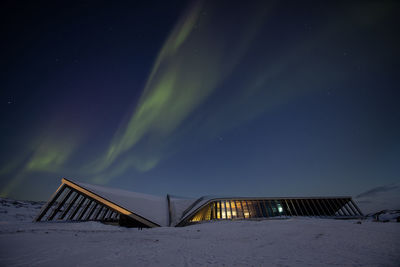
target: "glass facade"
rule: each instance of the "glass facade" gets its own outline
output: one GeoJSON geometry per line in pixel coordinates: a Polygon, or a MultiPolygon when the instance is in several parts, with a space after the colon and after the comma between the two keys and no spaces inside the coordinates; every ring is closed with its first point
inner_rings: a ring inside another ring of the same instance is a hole
{"type": "MultiPolygon", "coordinates": [[[[363,214],[350,197],[286,198],[222,198],[208,199],[204,197],[199,198],[190,204],[182,213],[178,222],[173,222],[174,215],[171,208],[169,195],[167,195],[168,205],[169,226],[183,226],[195,222],[215,220],[242,220],[258,218],[266,218],[284,216],[305,216],[328,217],[345,217],[360,218],[363,214]]],[[[138,227],[155,227],[159,225],[128,210],[64,178],[61,185],[46,204],[42,208],[40,212],[34,220],[37,221],[98,221],[114,223],[119,223],[120,225],[138,227]]]]}
{"type": "Polygon", "coordinates": [[[355,216],[359,215],[353,202],[348,198],[306,198],[291,198],[287,199],[220,199],[211,201],[194,214],[187,222],[195,222],[211,220],[230,220],[241,219],[264,218],[283,216],[316,216],[320,217],[333,216],[337,217],[344,216],[355,216]]]}

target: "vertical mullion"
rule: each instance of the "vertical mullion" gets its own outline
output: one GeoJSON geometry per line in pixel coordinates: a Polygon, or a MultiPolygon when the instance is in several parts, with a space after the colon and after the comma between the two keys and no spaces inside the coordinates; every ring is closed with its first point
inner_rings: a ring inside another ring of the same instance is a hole
{"type": "Polygon", "coordinates": [[[266,202],[268,206],[268,211],[271,216],[271,217],[275,217],[275,215],[273,211],[272,204],[271,206],[271,202],[268,198],[268,200],[266,200],[266,202]]]}
{"type": "Polygon", "coordinates": [[[285,205],[286,205],[286,208],[290,215],[288,216],[294,216],[292,214],[292,210],[290,208],[288,204],[287,199],[285,199],[283,200],[285,205]]]}
{"type": "Polygon", "coordinates": [[[212,202],[209,204],[211,209],[211,213],[210,220],[213,220],[214,216],[214,202],[212,202]]]}
{"type": "Polygon", "coordinates": [[[79,196],[79,193],[75,192],[75,194],[73,198],[67,207],[64,211],[59,217],[58,219],[61,220],[66,216],[72,207],[75,203],[79,196]]]}
{"type": "Polygon", "coordinates": [[[107,221],[111,221],[112,216],[114,215],[114,211],[113,210],[109,210],[111,211],[109,212],[107,217],[106,220],[107,221]]]}
{"type": "Polygon", "coordinates": [[[49,221],[53,219],[60,210],[61,208],[65,203],[68,198],[69,198],[73,191],[69,188],[68,189],[69,191],[65,193],[58,204],[53,210],[51,214],[47,219],[49,221]]]}
{"type": "Polygon", "coordinates": [[[245,204],[248,215],[249,220],[251,217],[251,215],[249,207],[246,200],[243,200],[242,202],[243,208],[245,204]]]}
{"type": "Polygon", "coordinates": [[[351,209],[353,214],[355,214],[352,216],[356,216],[357,214],[356,210],[352,207],[350,200],[351,199],[346,199],[347,201],[347,203],[346,203],[350,208],[351,209]]]}
{"type": "Polygon", "coordinates": [[[295,206],[292,200],[293,199],[289,199],[289,201],[292,206],[296,216],[300,216],[299,215],[295,206]]]}
{"type": "Polygon", "coordinates": [[[222,204],[220,199],[218,203],[219,203],[218,210],[219,208],[220,218],[218,219],[222,219],[222,204]]]}
{"type": "Polygon", "coordinates": [[[309,202],[312,207],[313,208],[315,216],[321,216],[320,213],[320,212],[316,206],[313,201],[313,199],[309,199],[309,202]]]}
{"type": "Polygon", "coordinates": [[[99,208],[96,213],[94,217],[94,220],[97,220],[101,212],[104,207],[103,205],[99,205],[99,208]]]}
{"type": "Polygon", "coordinates": [[[66,186],[64,183],[52,196],[48,202],[44,205],[39,213],[39,214],[35,219],[37,222],[41,220],[48,211],[53,205],[58,198],[63,192],[65,190],[66,186]]]}
{"type": "Polygon", "coordinates": [[[93,200],[92,199],[88,199],[88,200],[85,206],[82,210],[78,217],[78,220],[81,220],[88,209],[93,202],[93,200]]]}
{"type": "Polygon", "coordinates": [[[336,206],[333,200],[331,199],[327,199],[328,203],[333,205],[330,206],[333,207],[334,215],[335,216],[336,216],[336,212],[340,215],[338,216],[342,216],[341,212],[337,209],[336,210],[336,206]]]}
{"type": "Polygon", "coordinates": [[[100,216],[100,219],[98,220],[103,221],[105,216],[109,209],[105,206],[104,212],[103,210],[100,216]]]}
{"type": "Polygon", "coordinates": [[[243,202],[244,201],[240,200],[240,206],[241,204],[243,218],[246,219],[245,216],[244,211],[244,207],[243,202]]]}
{"type": "Polygon", "coordinates": [[[228,219],[227,218],[226,207],[226,202],[225,200],[221,200],[221,210],[223,213],[221,213],[221,216],[222,219],[228,219]],[[224,204],[223,207],[223,212],[222,209],[222,203],[224,204]],[[224,215],[223,217],[222,214],[226,215],[225,216],[226,217],[224,218],[224,215]]]}
{"type": "Polygon", "coordinates": [[[347,206],[347,201],[344,199],[340,199],[340,201],[343,205],[343,206],[347,212],[348,212],[349,216],[353,216],[351,211],[350,210],[347,206]]]}
{"type": "Polygon", "coordinates": [[[98,205],[98,203],[96,202],[94,202],[90,210],[89,211],[88,215],[86,216],[85,220],[90,220],[90,218],[98,205]]]}
{"type": "Polygon", "coordinates": [[[259,206],[260,213],[262,217],[267,217],[264,215],[265,213],[262,208],[260,202],[263,200],[257,200],[258,208],[259,206]]]}
{"type": "Polygon", "coordinates": [[[336,198],[331,200],[333,201],[331,202],[335,203],[335,204],[337,207],[338,213],[342,216],[346,216],[346,215],[341,208],[341,204],[338,202],[336,198]]]}
{"type": "Polygon", "coordinates": [[[364,216],[362,212],[350,197],[350,201],[354,207],[355,207],[359,214],[359,215],[364,216]]]}
{"type": "Polygon", "coordinates": [[[77,205],[73,210],[70,215],[69,214],[68,220],[73,220],[74,217],[80,208],[83,202],[86,198],[85,196],[81,195],[80,194],[80,198],[77,205]]]}
{"type": "Polygon", "coordinates": [[[300,205],[298,199],[295,199],[295,202],[297,206],[298,207],[301,214],[301,216],[306,216],[304,212],[302,206],[301,208],[301,203],[300,205]]]}
{"type": "Polygon", "coordinates": [[[332,201],[334,201],[338,207],[338,211],[339,210],[343,213],[342,216],[347,216],[347,214],[343,208],[343,206],[341,202],[336,198],[332,201]]]}
{"type": "Polygon", "coordinates": [[[331,211],[331,213],[332,215],[330,216],[335,216],[336,214],[336,210],[335,210],[333,206],[332,208],[331,201],[330,203],[329,198],[326,198],[324,204],[325,202],[331,211]]]}
{"type": "Polygon", "coordinates": [[[268,210],[265,203],[265,198],[263,201],[262,199],[262,204],[263,204],[266,215],[267,219],[268,218],[270,217],[268,213],[268,210]]]}
{"type": "Polygon", "coordinates": [[[259,208],[261,217],[262,217],[266,218],[267,216],[266,217],[266,212],[263,208],[262,203],[261,205],[262,201],[263,200],[257,200],[258,208],[259,208]]]}
{"type": "Polygon", "coordinates": [[[226,200],[225,203],[226,215],[227,219],[232,219],[232,211],[230,203],[230,200],[226,200]],[[229,210],[228,208],[229,205],[229,210]],[[229,216],[228,214],[229,211],[229,216]]]}
{"type": "Polygon", "coordinates": [[[305,199],[303,200],[307,203],[306,204],[311,212],[310,216],[315,216],[315,213],[311,205],[309,200],[307,199],[305,199]]]}
{"type": "Polygon", "coordinates": [[[236,204],[235,204],[234,200],[230,200],[230,204],[232,219],[236,218],[235,219],[238,217],[237,214],[236,204]],[[235,213],[235,217],[234,215],[235,213]]]}
{"type": "Polygon", "coordinates": [[[320,216],[325,216],[325,212],[320,203],[319,204],[319,199],[315,199],[316,207],[317,205],[320,212],[320,216]]]}
{"type": "Polygon", "coordinates": [[[237,208],[240,204],[240,209],[239,209],[241,213],[241,218],[245,219],[244,210],[244,208],[241,200],[238,200],[236,203],[237,208]]]}
{"type": "Polygon", "coordinates": [[[254,213],[255,212],[253,207],[252,205],[252,201],[249,200],[248,202],[246,199],[246,203],[248,207],[249,213],[249,218],[254,218],[256,217],[254,213]]]}
{"type": "MultiPolygon", "coordinates": [[[[328,202],[327,199],[321,199],[321,202],[323,206],[324,206],[326,211],[327,211],[327,216],[332,216],[331,213],[332,215],[332,211],[331,207],[330,207],[328,202]]],[[[334,213],[333,214],[334,216],[334,213]]]]}
{"type": "Polygon", "coordinates": [[[311,211],[310,213],[308,206],[307,208],[307,203],[305,203],[305,199],[300,199],[301,202],[303,206],[305,211],[306,211],[307,215],[305,216],[312,216],[311,211]]]}

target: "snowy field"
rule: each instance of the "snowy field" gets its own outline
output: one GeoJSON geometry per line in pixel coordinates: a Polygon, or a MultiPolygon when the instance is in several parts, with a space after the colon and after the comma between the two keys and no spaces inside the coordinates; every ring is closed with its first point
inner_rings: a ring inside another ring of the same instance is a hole
{"type": "Polygon", "coordinates": [[[206,223],[180,228],[165,227],[139,230],[101,224],[96,222],[78,223],[31,223],[33,218],[39,210],[42,203],[16,201],[0,198],[0,266],[155,266],[364,266],[400,266],[400,223],[392,222],[375,222],[371,219],[361,221],[355,220],[339,220],[308,218],[277,219],[273,220],[221,222],[206,223]]]}

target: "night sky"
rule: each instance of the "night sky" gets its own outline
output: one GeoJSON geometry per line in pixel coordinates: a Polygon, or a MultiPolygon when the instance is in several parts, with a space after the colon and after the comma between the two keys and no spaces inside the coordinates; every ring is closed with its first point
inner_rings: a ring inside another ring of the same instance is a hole
{"type": "Polygon", "coordinates": [[[355,195],[376,186],[400,181],[400,94],[399,89],[400,5],[394,1],[291,1],[259,1],[52,1],[0,1],[1,48],[0,83],[1,104],[0,196],[20,199],[45,200],[55,191],[62,177],[134,191],[159,195],[170,194],[188,196],[212,195],[275,196],[355,195]]]}

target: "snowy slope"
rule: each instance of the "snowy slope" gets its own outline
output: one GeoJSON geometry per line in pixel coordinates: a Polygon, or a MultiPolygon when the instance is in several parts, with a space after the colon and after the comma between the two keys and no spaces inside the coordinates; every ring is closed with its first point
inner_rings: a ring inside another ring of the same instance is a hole
{"type": "Polygon", "coordinates": [[[372,189],[358,195],[354,199],[364,214],[373,214],[379,212],[383,210],[400,210],[400,183],[395,183],[393,184],[376,187],[372,189]]]}
{"type": "Polygon", "coordinates": [[[370,220],[363,221],[304,218],[295,218],[282,220],[238,221],[224,221],[200,224],[181,228],[163,227],[140,230],[107,225],[96,222],[74,223],[47,222],[33,223],[32,219],[41,206],[37,203],[0,199],[1,208],[0,219],[0,266],[81,266],[86,267],[101,266],[262,266],[400,266],[400,223],[381,223],[370,220]]]}
{"type": "Polygon", "coordinates": [[[162,226],[168,226],[168,206],[166,197],[162,197],[140,193],[132,192],[124,190],[82,183],[78,182],[73,182],[76,184],[108,200],[113,202],[118,205],[130,211],[162,226]]]}
{"type": "Polygon", "coordinates": [[[21,201],[10,199],[4,198],[0,198],[0,223],[7,222],[29,222],[33,220],[39,212],[41,208],[46,202],[26,201],[21,201]]]}

